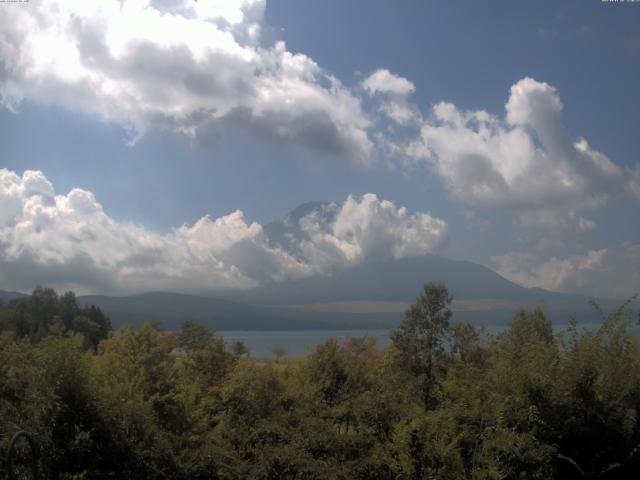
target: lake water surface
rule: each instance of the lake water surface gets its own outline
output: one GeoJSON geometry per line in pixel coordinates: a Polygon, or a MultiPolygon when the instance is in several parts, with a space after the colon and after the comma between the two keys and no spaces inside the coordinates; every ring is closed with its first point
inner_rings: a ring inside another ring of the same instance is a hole
{"type": "Polygon", "coordinates": [[[228,342],[242,341],[249,350],[251,356],[257,358],[274,357],[272,350],[276,347],[283,347],[286,351],[288,356],[302,356],[314,349],[316,345],[320,344],[331,338],[335,338],[341,342],[349,338],[367,336],[375,339],[378,348],[385,348],[389,343],[389,330],[324,330],[320,331],[226,331],[216,332],[228,342]]]}
{"type": "MultiPolygon", "coordinates": [[[[273,348],[282,346],[286,351],[286,355],[295,357],[302,356],[312,351],[316,345],[323,343],[330,338],[335,338],[342,343],[349,338],[366,336],[374,339],[378,348],[382,349],[390,343],[389,330],[385,329],[372,329],[368,330],[346,330],[294,331],[221,331],[217,332],[227,342],[242,341],[249,350],[251,357],[256,358],[274,358],[273,348]]],[[[505,325],[482,325],[489,334],[498,333],[505,328],[505,325]]],[[[599,324],[592,323],[578,324],[579,329],[596,328],[599,324]]],[[[566,328],[568,324],[554,324],[554,330],[560,331],[566,328]]],[[[640,327],[634,325],[632,330],[636,336],[640,337],[640,327]]]]}

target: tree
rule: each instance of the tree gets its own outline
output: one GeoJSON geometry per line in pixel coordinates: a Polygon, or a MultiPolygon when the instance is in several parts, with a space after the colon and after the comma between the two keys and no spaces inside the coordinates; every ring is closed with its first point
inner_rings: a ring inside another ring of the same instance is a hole
{"type": "Polygon", "coordinates": [[[111,321],[99,308],[93,305],[80,308],[74,292],[67,292],[59,297],[54,289],[37,286],[29,297],[15,300],[5,308],[0,308],[0,330],[12,330],[18,338],[27,337],[34,343],[38,342],[52,334],[59,336],[68,336],[78,333],[83,334],[85,347],[96,348],[100,341],[106,339],[111,331],[111,321]]]}
{"type": "Polygon", "coordinates": [[[449,294],[447,287],[441,283],[429,283],[424,285],[423,292],[405,313],[405,318],[398,329],[394,330],[391,334],[391,338],[397,353],[397,358],[401,366],[417,379],[421,397],[426,408],[433,402],[433,384],[435,379],[434,364],[434,357],[443,355],[445,351],[445,344],[450,334],[450,328],[449,321],[452,315],[450,308],[452,298],[449,294]]]}
{"type": "Polygon", "coordinates": [[[205,326],[193,321],[186,321],[177,337],[177,345],[184,348],[186,354],[181,363],[183,374],[197,383],[202,391],[209,391],[214,390],[222,384],[227,374],[238,358],[233,352],[229,352],[225,345],[224,340],[205,326]]]}
{"type": "Polygon", "coordinates": [[[461,322],[452,326],[452,353],[457,359],[464,363],[480,364],[482,361],[482,350],[480,347],[480,334],[472,324],[465,322],[461,322]]]}
{"type": "Polygon", "coordinates": [[[84,334],[85,338],[95,349],[100,341],[105,340],[109,335],[112,329],[111,320],[102,312],[100,308],[94,305],[84,307],[74,320],[74,331],[84,334]]]}
{"type": "Polygon", "coordinates": [[[188,351],[201,349],[211,344],[214,339],[214,334],[206,326],[194,321],[186,321],[182,326],[178,338],[178,344],[188,351]]]}
{"type": "Polygon", "coordinates": [[[249,350],[244,342],[240,341],[234,341],[231,346],[231,351],[235,356],[239,358],[243,356],[249,356],[250,354],[249,350]]]}
{"type": "Polygon", "coordinates": [[[33,291],[30,297],[18,300],[13,306],[12,313],[13,319],[11,323],[18,338],[27,337],[35,342],[47,336],[50,326],[57,320],[59,307],[57,293],[52,289],[38,286],[33,291]]]}
{"type": "Polygon", "coordinates": [[[272,353],[274,354],[276,361],[276,363],[279,363],[287,354],[287,350],[285,347],[281,346],[274,346],[272,349],[272,353]]]}

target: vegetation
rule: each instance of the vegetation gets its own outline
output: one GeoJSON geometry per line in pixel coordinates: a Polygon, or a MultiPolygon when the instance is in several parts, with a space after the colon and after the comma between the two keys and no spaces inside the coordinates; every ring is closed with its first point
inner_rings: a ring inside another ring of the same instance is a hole
{"type": "Polygon", "coordinates": [[[157,324],[111,331],[109,321],[97,308],[79,308],[72,293],[57,296],[52,290],[37,288],[31,297],[0,306],[0,447],[4,452],[10,434],[24,428],[37,437],[43,471],[50,479],[438,479],[633,479],[640,469],[640,344],[630,332],[631,320],[626,304],[606,318],[598,329],[581,331],[574,322],[567,330],[555,334],[542,309],[518,311],[507,330],[492,337],[467,324],[451,324],[450,297],[445,286],[430,283],[407,312],[404,322],[391,334],[392,345],[381,352],[369,338],[354,338],[342,344],[331,339],[304,358],[295,359],[280,355],[278,362],[250,359],[242,345],[225,345],[221,338],[201,325],[188,321],[179,332],[163,332],[157,324]]]}

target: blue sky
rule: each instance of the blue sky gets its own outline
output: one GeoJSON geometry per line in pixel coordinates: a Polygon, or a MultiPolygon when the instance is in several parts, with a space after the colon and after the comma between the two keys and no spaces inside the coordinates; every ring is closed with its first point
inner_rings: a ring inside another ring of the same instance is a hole
{"type": "Polygon", "coordinates": [[[5,168],[3,207],[0,260],[14,277],[0,274],[0,288],[24,288],[48,278],[62,278],[60,286],[92,291],[141,290],[153,278],[165,279],[154,286],[181,290],[189,277],[213,289],[229,286],[251,287],[268,280],[327,273],[340,264],[363,261],[384,247],[393,256],[431,253],[483,263],[522,285],[593,294],[628,295],[640,286],[640,165],[638,129],[640,70],[640,3],[587,1],[550,2],[476,1],[463,2],[301,1],[214,2],[181,0],[105,2],[96,7],[33,0],[28,4],[2,4],[0,21],[0,168],[5,168]],[[306,201],[325,201],[340,204],[351,197],[353,209],[342,208],[334,219],[308,226],[307,237],[292,251],[282,251],[260,236],[259,228],[306,201]],[[79,230],[93,238],[102,233],[120,245],[118,261],[111,262],[94,252],[104,249],[98,240],[80,242],[79,230]],[[248,245],[265,267],[257,277],[234,260],[248,245]],[[80,213],[69,206],[73,188],[93,207],[80,213]],[[199,259],[200,264],[183,269],[186,257],[199,259]],[[368,235],[387,239],[370,248],[368,235]],[[222,221],[239,209],[243,220],[222,221]],[[30,184],[37,183],[38,210],[30,184]],[[290,268],[267,267],[277,260],[290,268]],[[83,268],[92,272],[86,279],[77,270],[83,268]],[[177,265],[161,267],[171,258],[177,265]]]}

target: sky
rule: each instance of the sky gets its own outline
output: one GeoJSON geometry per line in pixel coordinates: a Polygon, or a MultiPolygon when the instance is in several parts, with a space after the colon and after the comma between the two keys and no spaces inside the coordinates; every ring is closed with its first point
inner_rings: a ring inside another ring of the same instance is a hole
{"type": "Polygon", "coordinates": [[[640,2],[571,1],[456,1],[158,0],[31,0],[25,3],[0,3],[0,288],[26,290],[41,283],[82,292],[112,293],[150,290],[213,291],[228,288],[253,288],[264,283],[326,274],[381,256],[399,258],[431,254],[481,263],[523,286],[619,298],[640,290],[640,91],[640,2]],[[305,202],[329,202],[298,221],[300,235],[285,246],[271,242],[262,227],[305,202]]]}

